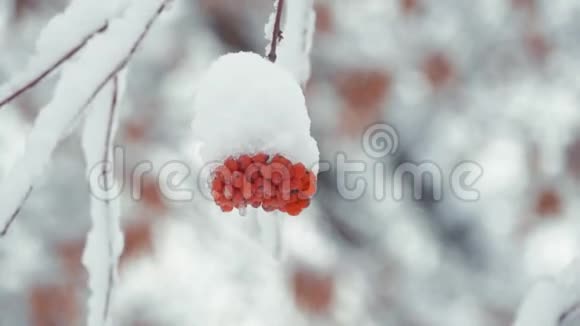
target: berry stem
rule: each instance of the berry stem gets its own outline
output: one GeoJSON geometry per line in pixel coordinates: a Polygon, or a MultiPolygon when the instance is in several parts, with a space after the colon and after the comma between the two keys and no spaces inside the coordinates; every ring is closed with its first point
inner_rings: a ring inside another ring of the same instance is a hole
{"type": "Polygon", "coordinates": [[[270,52],[267,57],[271,62],[275,62],[277,58],[277,54],[276,54],[278,43],[282,38],[281,24],[282,16],[284,5],[284,0],[278,0],[276,16],[273,31],[271,43],[270,52]]]}

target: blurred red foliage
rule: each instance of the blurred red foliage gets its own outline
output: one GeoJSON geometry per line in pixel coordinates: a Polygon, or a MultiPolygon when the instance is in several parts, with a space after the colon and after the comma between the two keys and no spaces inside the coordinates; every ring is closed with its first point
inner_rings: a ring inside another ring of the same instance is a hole
{"type": "Polygon", "coordinates": [[[390,95],[392,82],[392,77],[388,72],[376,70],[354,70],[341,73],[334,81],[335,86],[339,94],[346,104],[346,108],[341,115],[341,124],[340,129],[350,135],[357,135],[365,127],[376,121],[381,119],[383,105],[390,95]]]}
{"type": "Polygon", "coordinates": [[[63,285],[38,285],[31,288],[28,293],[29,312],[30,320],[32,326],[68,326],[79,325],[80,311],[79,302],[76,291],[75,286],[71,284],[63,285]]]}
{"type": "Polygon", "coordinates": [[[422,64],[422,69],[427,79],[431,85],[433,89],[437,90],[442,88],[448,85],[455,77],[456,73],[454,68],[448,56],[440,52],[436,52],[430,54],[426,56],[422,64]]]}
{"type": "Polygon", "coordinates": [[[316,29],[317,33],[325,34],[333,32],[335,28],[334,25],[334,18],[332,10],[330,6],[327,4],[315,3],[316,19],[316,29]]]}
{"type": "Polygon", "coordinates": [[[561,200],[560,195],[557,190],[553,189],[544,189],[538,196],[536,200],[536,205],[535,209],[538,215],[543,216],[553,216],[561,214],[562,208],[562,204],[561,200]]]}
{"type": "Polygon", "coordinates": [[[404,14],[409,15],[415,13],[419,10],[419,0],[400,0],[401,9],[404,14]]]}
{"type": "Polygon", "coordinates": [[[291,281],[294,298],[298,308],[307,313],[318,315],[328,313],[331,307],[333,301],[335,284],[334,279],[331,275],[318,273],[301,268],[297,268],[293,272],[291,281]]]}

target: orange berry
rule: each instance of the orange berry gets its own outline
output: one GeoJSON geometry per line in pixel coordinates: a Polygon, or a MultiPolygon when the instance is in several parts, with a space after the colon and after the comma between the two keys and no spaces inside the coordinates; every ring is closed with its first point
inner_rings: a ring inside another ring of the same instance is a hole
{"type": "Polygon", "coordinates": [[[252,183],[251,183],[246,180],[244,180],[241,188],[243,196],[246,199],[248,199],[252,197],[253,190],[253,186],[252,183]]]}
{"type": "Polygon", "coordinates": [[[272,182],[274,185],[278,185],[282,183],[283,179],[282,175],[278,174],[280,173],[276,173],[272,175],[272,182]]]}
{"type": "Polygon", "coordinates": [[[268,180],[271,179],[272,175],[272,167],[269,165],[263,165],[260,170],[260,172],[263,178],[268,180]]]}
{"type": "Polygon", "coordinates": [[[259,154],[255,154],[252,158],[253,161],[257,163],[261,163],[263,164],[267,163],[268,159],[269,159],[269,155],[268,155],[264,153],[257,153],[259,154]]]}
{"type": "Polygon", "coordinates": [[[242,187],[243,183],[243,174],[239,171],[235,171],[232,175],[232,183],[234,187],[238,188],[238,189],[242,187]]]}
{"type": "Polygon", "coordinates": [[[268,206],[264,204],[262,207],[263,207],[264,211],[269,212],[274,211],[275,209],[274,207],[270,206],[268,206]]]}
{"type": "Polygon", "coordinates": [[[227,183],[231,178],[231,171],[226,167],[222,165],[222,166],[217,167],[214,171],[214,178],[217,179],[218,179],[227,183]]]}
{"type": "Polygon", "coordinates": [[[261,167],[264,165],[260,163],[252,163],[244,170],[244,174],[247,180],[252,181],[256,180],[261,174],[260,175],[261,167]]]}
{"type": "Polygon", "coordinates": [[[310,200],[308,199],[304,199],[300,200],[296,202],[302,210],[303,209],[304,209],[308,207],[310,203],[310,200]]]}
{"type": "Polygon", "coordinates": [[[275,189],[270,181],[271,180],[264,180],[263,186],[262,189],[263,197],[266,198],[272,198],[275,194],[275,189]]]}
{"type": "Polygon", "coordinates": [[[272,160],[272,163],[278,163],[288,167],[289,167],[293,164],[290,161],[283,156],[279,154],[276,154],[272,160]]]}
{"type": "Polygon", "coordinates": [[[296,178],[292,178],[290,182],[290,189],[293,190],[297,190],[301,189],[302,185],[302,183],[300,179],[296,178]]]}
{"type": "Polygon", "coordinates": [[[232,199],[233,202],[236,207],[244,203],[244,199],[242,193],[239,189],[235,189],[234,192],[232,199]]]}
{"type": "Polygon", "coordinates": [[[294,177],[299,179],[306,175],[306,167],[301,163],[297,163],[292,166],[292,174],[294,177]]]}
{"type": "Polygon", "coordinates": [[[217,179],[219,178],[214,178],[212,182],[211,189],[214,191],[222,192],[224,187],[224,183],[223,180],[217,179]]]}
{"type": "Polygon", "coordinates": [[[237,171],[239,169],[237,161],[233,158],[232,157],[228,157],[225,161],[224,164],[229,170],[233,172],[233,171],[237,171]]]}
{"type": "Polygon", "coordinates": [[[239,167],[242,171],[245,171],[252,163],[252,159],[249,155],[243,154],[245,155],[241,155],[238,159],[238,163],[239,167]]]}
{"type": "Polygon", "coordinates": [[[223,193],[225,198],[227,199],[231,199],[233,198],[234,190],[231,184],[226,184],[224,188],[224,192],[223,193]]]}
{"type": "Polygon", "coordinates": [[[231,212],[233,210],[234,206],[231,204],[222,204],[224,205],[220,205],[221,210],[224,212],[231,212]]]}
{"type": "Polygon", "coordinates": [[[295,216],[299,215],[302,210],[302,209],[298,203],[299,202],[294,202],[296,203],[291,203],[286,205],[285,208],[288,214],[292,216],[295,216]]]}
{"type": "Polygon", "coordinates": [[[222,193],[215,190],[212,191],[212,197],[215,198],[213,199],[217,201],[222,198],[223,198],[223,194],[222,193]]]}

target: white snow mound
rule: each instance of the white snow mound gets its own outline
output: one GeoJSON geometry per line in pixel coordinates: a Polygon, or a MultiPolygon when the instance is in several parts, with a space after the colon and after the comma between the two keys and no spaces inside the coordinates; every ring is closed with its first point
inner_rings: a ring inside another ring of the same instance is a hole
{"type": "Polygon", "coordinates": [[[220,162],[230,155],[250,154],[260,152],[271,154],[281,153],[293,162],[301,162],[316,172],[319,158],[319,153],[316,141],[310,135],[310,121],[307,111],[304,94],[298,83],[290,73],[283,68],[254,53],[241,52],[224,55],[216,60],[209,68],[206,74],[201,80],[194,101],[195,114],[192,126],[195,139],[201,145],[200,154],[204,163],[220,162]]]}

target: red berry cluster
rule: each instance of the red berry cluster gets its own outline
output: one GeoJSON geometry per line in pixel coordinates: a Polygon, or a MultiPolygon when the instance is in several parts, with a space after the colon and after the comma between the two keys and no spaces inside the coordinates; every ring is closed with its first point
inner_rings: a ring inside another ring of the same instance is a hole
{"type": "Polygon", "coordinates": [[[251,155],[242,155],[236,158],[228,157],[223,163],[214,170],[211,181],[212,197],[224,212],[230,212],[235,208],[242,209],[250,205],[256,208],[261,207],[266,211],[279,210],[293,216],[297,215],[310,204],[310,199],[316,191],[316,176],[301,163],[294,163],[278,153],[272,157],[263,153],[251,155]]]}

